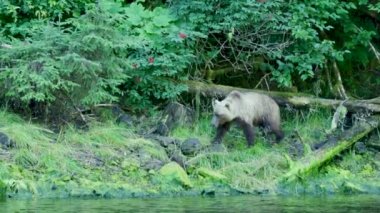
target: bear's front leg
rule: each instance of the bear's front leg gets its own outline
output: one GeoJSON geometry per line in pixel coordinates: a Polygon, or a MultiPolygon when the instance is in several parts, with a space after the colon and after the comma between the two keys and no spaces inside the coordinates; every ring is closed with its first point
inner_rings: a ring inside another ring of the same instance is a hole
{"type": "Polygon", "coordinates": [[[254,141],[254,137],[255,137],[253,128],[252,124],[247,123],[247,122],[240,118],[235,119],[235,120],[240,127],[242,128],[247,141],[248,147],[252,146],[254,141]]]}
{"type": "Polygon", "coordinates": [[[254,141],[254,136],[255,138],[254,133],[253,126],[249,124],[244,122],[241,126],[242,126],[243,130],[244,133],[247,141],[248,147],[251,147],[252,146],[254,141]]]}
{"type": "Polygon", "coordinates": [[[228,122],[222,125],[219,125],[217,128],[217,132],[215,137],[212,142],[214,144],[219,144],[221,143],[224,136],[229,129],[230,127],[230,123],[228,122]]]}

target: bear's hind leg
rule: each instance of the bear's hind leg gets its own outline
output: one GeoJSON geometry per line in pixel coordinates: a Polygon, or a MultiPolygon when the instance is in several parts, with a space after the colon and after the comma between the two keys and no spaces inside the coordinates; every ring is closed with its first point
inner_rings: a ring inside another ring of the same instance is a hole
{"type": "Polygon", "coordinates": [[[276,138],[276,142],[278,143],[284,138],[284,134],[282,130],[281,130],[279,126],[275,125],[270,125],[271,131],[275,134],[276,138]]]}
{"type": "Polygon", "coordinates": [[[219,144],[221,143],[224,136],[229,129],[230,127],[230,122],[228,122],[224,124],[217,127],[217,132],[215,137],[212,143],[216,144],[215,143],[219,144]]]}
{"type": "Polygon", "coordinates": [[[278,123],[273,121],[268,120],[266,121],[265,122],[265,126],[267,126],[274,135],[275,133],[276,138],[276,142],[278,143],[284,138],[284,134],[279,125],[280,124],[276,124],[278,123]]]}
{"type": "Polygon", "coordinates": [[[282,130],[275,130],[273,131],[276,136],[276,140],[278,144],[284,137],[284,134],[282,130]]]}

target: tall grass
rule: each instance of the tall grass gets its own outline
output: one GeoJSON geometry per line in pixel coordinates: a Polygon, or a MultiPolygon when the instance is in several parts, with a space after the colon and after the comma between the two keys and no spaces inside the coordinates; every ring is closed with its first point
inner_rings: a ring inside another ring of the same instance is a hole
{"type": "MultiPolygon", "coordinates": [[[[29,188],[36,193],[41,186],[35,184],[45,181],[64,186],[69,190],[76,190],[81,187],[91,187],[104,190],[102,183],[112,184],[116,187],[146,188],[152,191],[169,190],[171,186],[163,183],[155,173],[150,173],[140,168],[142,160],[148,162],[155,159],[165,162],[170,161],[164,149],[157,143],[146,140],[133,133],[132,129],[117,125],[113,122],[91,123],[89,130],[84,131],[68,126],[57,134],[50,131],[45,127],[26,121],[11,113],[4,111],[0,111],[0,131],[8,135],[15,143],[15,147],[8,150],[1,157],[3,161],[0,167],[0,178],[7,181],[9,187],[29,188]]],[[[223,175],[227,177],[226,184],[238,190],[276,192],[276,180],[290,169],[295,158],[290,158],[289,149],[294,146],[296,140],[302,140],[303,145],[308,146],[323,139],[331,121],[331,112],[327,110],[313,109],[300,111],[283,111],[282,115],[283,119],[282,126],[286,136],[280,144],[273,144],[274,137],[265,133],[262,129],[256,128],[256,139],[253,147],[247,148],[246,140],[241,129],[235,126],[229,131],[223,141],[226,151],[216,151],[206,148],[212,146],[211,141],[215,133],[215,128],[210,125],[210,114],[205,114],[191,127],[185,126],[179,127],[172,131],[170,136],[183,140],[192,137],[199,138],[205,149],[195,156],[187,157],[188,172],[195,183],[195,187],[202,187],[206,183],[197,173],[197,168],[204,168],[223,175]]],[[[359,174],[372,175],[373,171],[373,165],[365,165],[365,170],[356,164],[357,161],[364,162],[360,156],[351,155],[341,162],[343,171],[333,167],[324,171],[328,174],[347,174],[343,170],[349,169],[359,174]]],[[[172,189],[178,191],[178,186],[172,185],[172,189]]]]}
{"type": "MultiPolygon", "coordinates": [[[[246,140],[240,128],[235,126],[228,132],[223,141],[223,145],[227,147],[228,152],[213,152],[205,151],[194,157],[189,159],[187,163],[196,168],[201,167],[207,168],[220,173],[228,177],[230,185],[238,189],[263,190],[274,191],[276,187],[276,178],[284,174],[291,166],[288,150],[292,145],[295,134],[302,139],[296,138],[308,145],[322,139],[325,132],[329,127],[331,115],[330,111],[318,109],[314,109],[306,111],[285,111],[284,109],[282,115],[283,119],[282,126],[286,136],[284,140],[278,144],[274,144],[274,139],[272,135],[266,133],[263,129],[257,128],[255,130],[256,136],[255,145],[247,149],[246,140]]],[[[198,137],[201,141],[203,145],[209,145],[215,133],[215,129],[210,124],[211,117],[208,115],[202,115],[195,127],[189,128],[181,127],[174,130],[172,136],[184,139],[191,137],[198,137]]]]}

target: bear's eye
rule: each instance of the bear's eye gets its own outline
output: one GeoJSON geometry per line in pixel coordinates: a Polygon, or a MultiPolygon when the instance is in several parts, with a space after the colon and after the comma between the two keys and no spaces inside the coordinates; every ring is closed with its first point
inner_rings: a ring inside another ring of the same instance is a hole
{"type": "Polygon", "coordinates": [[[228,109],[230,109],[230,105],[229,104],[225,104],[225,107],[228,109]]]}

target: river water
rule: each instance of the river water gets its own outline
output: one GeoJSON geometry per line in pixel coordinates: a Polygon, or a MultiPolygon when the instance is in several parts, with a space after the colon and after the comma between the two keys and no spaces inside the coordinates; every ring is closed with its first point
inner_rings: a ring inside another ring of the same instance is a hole
{"type": "Polygon", "coordinates": [[[91,213],[96,212],[174,212],[231,212],[235,213],[246,212],[266,212],[270,213],[281,212],[342,212],[346,213],[351,212],[373,212],[380,213],[380,195],[355,195],[350,196],[298,196],[294,197],[276,196],[243,196],[209,197],[185,197],[163,198],[149,198],[143,199],[139,198],[127,199],[86,199],[66,199],[56,200],[52,199],[28,200],[14,200],[0,201],[0,213],[15,212],[43,212],[64,213],[73,212],[78,213],[83,212],[87,212],[91,213]]]}

